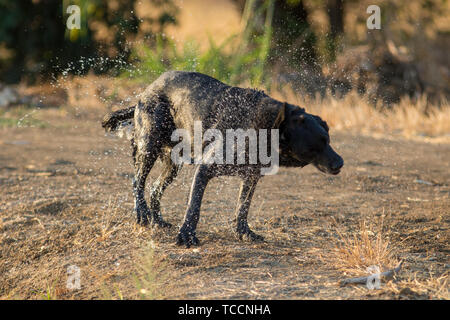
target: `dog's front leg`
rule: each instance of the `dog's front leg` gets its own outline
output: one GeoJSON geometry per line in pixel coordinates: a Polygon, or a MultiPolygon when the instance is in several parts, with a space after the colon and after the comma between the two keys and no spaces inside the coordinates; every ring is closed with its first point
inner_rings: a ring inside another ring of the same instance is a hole
{"type": "Polygon", "coordinates": [[[238,203],[236,211],[236,231],[240,240],[246,239],[252,241],[263,241],[264,239],[262,236],[258,235],[251,230],[248,225],[247,218],[252,198],[258,182],[260,176],[252,176],[244,178],[240,188],[239,197],[238,203]]]}
{"type": "Polygon", "coordinates": [[[190,192],[188,205],[185,216],[184,222],[178,233],[177,240],[178,245],[184,245],[188,248],[192,245],[198,245],[199,243],[195,233],[196,232],[196,228],[199,218],[201,203],[205,189],[210,178],[210,166],[205,164],[201,164],[196,169],[193,181],[190,192]]]}

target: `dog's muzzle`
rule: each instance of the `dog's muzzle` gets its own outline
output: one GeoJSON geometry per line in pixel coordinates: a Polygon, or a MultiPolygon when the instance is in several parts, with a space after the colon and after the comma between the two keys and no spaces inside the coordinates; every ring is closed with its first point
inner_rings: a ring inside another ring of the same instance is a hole
{"type": "Polygon", "coordinates": [[[329,145],[324,151],[313,163],[320,171],[331,174],[336,175],[340,173],[340,171],[344,164],[342,157],[335,152],[329,145]]]}

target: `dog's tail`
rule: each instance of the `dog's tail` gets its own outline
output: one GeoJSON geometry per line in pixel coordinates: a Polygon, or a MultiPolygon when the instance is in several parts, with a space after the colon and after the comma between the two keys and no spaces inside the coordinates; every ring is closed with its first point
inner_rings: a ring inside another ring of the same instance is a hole
{"type": "Polygon", "coordinates": [[[129,123],[133,121],[131,120],[134,116],[134,114],[135,106],[133,106],[128,108],[119,110],[118,111],[107,114],[103,119],[102,123],[102,127],[108,132],[114,132],[120,127],[128,125],[129,123]]]}

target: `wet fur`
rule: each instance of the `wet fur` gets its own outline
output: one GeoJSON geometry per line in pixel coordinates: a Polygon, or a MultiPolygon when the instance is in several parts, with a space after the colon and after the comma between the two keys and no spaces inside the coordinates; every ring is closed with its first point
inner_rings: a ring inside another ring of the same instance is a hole
{"type": "MultiPolygon", "coordinates": [[[[182,166],[172,162],[170,155],[172,147],[177,143],[170,140],[173,131],[178,128],[188,129],[193,137],[194,121],[201,119],[204,131],[211,128],[220,130],[225,138],[225,129],[280,129],[281,135],[296,132],[288,121],[290,117],[301,115],[308,127],[309,146],[317,144],[316,139],[319,134],[328,137],[328,125],[319,117],[307,114],[304,109],[272,99],[263,92],[256,90],[229,86],[213,78],[199,73],[175,71],[165,73],[149,86],[140,97],[137,105],[106,115],[101,125],[108,131],[115,131],[128,121],[134,120],[134,133],[131,138],[135,170],[133,182],[133,189],[137,222],[144,225],[152,224],[164,227],[170,225],[162,219],[160,201],[166,187],[174,180],[182,166]],[[160,177],[152,184],[149,205],[145,201],[144,197],[146,178],[158,157],[163,162],[163,170],[160,177]]],[[[254,233],[248,226],[247,217],[252,197],[261,176],[261,165],[222,165],[197,163],[189,196],[189,200],[183,224],[178,233],[177,243],[187,246],[199,244],[196,232],[202,198],[209,180],[220,175],[234,175],[242,178],[236,212],[236,232],[240,239],[263,240],[261,236],[254,233]]],[[[301,167],[313,162],[292,154],[293,146],[302,146],[291,139],[303,139],[299,137],[280,138],[280,166],[301,167]]],[[[339,161],[334,154],[327,155],[324,148],[323,154],[328,158],[323,161],[339,161]]]]}

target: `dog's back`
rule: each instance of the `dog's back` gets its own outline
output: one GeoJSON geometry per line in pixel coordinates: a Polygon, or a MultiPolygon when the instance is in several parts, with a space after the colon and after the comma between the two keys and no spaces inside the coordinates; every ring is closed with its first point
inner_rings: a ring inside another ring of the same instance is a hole
{"type": "Polygon", "coordinates": [[[229,86],[213,78],[206,75],[194,72],[174,71],[170,71],[163,74],[148,87],[140,97],[143,102],[149,102],[157,97],[164,97],[168,102],[175,125],[178,128],[192,129],[194,121],[202,121],[203,129],[214,128],[221,130],[243,128],[251,128],[259,126],[261,110],[259,110],[263,99],[271,102],[277,104],[277,102],[266,95],[264,92],[256,90],[229,86]]]}
{"type": "MultiPolygon", "coordinates": [[[[163,103],[168,107],[167,113],[170,114],[176,128],[182,128],[192,131],[194,121],[202,121],[203,129],[215,128],[221,130],[242,128],[269,129],[282,103],[269,97],[262,91],[252,89],[229,86],[209,76],[197,72],[169,71],[164,73],[150,85],[138,98],[145,105],[155,105],[163,103]]],[[[114,131],[119,128],[121,123],[126,123],[135,116],[135,106],[106,115],[102,124],[107,131],[114,131]]]]}

